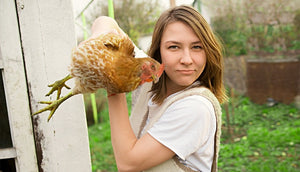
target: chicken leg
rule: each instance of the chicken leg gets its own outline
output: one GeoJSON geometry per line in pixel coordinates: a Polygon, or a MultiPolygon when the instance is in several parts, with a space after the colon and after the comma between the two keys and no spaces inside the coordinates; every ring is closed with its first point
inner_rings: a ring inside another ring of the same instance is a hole
{"type": "Polygon", "coordinates": [[[65,88],[70,89],[70,87],[69,87],[64,83],[73,77],[71,75],[67,75],[66,77],[60,80],[59,80],[52,84],[48,85],[48,87],[52,87],[52,89],[45,95],[47,96],[51,95],[53,92],[57,90],[57,101],[60,98],[61,90],[63,87],[67,87],[65,88]]]}
{"type": "Polygon", "coordinates": [[[61,91],[62,88],[65,87],[68,89],[71,89],[64,83],[68,80],[72,78],[72,76],[71,75],[67,75],[66,77],[60,80],[59,80],[52,84],[48,85],[48,87],[52,87],[52,88],[46,95],[46,96],[50,96],[54,91],[57,91],[57,99],[54,101],[41,101],[38,103],[45,104],[49,104],[46,107],[32,114],[35,115],[41,113],[48,110],[50,111],[50,113],[48,117],[48,121],[50,120],[54,113],[61,103],[62,103],[69,98],[75,95],[72,91],[67,94],[66,96],[60,97],[61,91]]]}
{"type": "Polygon", "coordinates": [[[48,110],[50,111],[50,113],[47,120],[48,121],[50,120],[54,113],[61,103],[62,103],[69,98],[75,95],[72,91],[67,94],[67,95],[60,98],[54,101],[40,101],[39,103],[43,104],[47,104],[49,105],[44,108],[32,114],[35,115],[48,110]]]}

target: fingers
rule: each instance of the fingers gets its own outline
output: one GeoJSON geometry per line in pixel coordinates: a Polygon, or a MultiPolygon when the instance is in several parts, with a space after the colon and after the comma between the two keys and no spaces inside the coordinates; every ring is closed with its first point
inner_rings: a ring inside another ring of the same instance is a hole
{"type": "Polygon", "coordinates": [[[127,34],[122,30],[114,19],[106,16],[99,16],[94,22],[92,28],[92,33],[91,37],[94,38],[95,38],[102,34],[109,33],[115,33],[122,36],[127,36],[127,34]]]}
{"type": "Polygon", "coordinates": [[[92,30],[92,34],[91,35],[88,39],[83,41],[78,44],[81,45],[88,41],[92,39],[98,38],[99,36],[104,34],[113,33],[123,37],[128,37],[128,35],[120,28],[118,24],[113,18],[105,16],[99,16],[94,22],[91,29],[92,30]]]}

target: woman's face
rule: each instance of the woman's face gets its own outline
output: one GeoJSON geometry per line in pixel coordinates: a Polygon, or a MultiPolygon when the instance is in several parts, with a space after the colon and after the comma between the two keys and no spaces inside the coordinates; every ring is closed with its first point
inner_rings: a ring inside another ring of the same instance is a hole
{"type": "Polygon", "coordinates": [[[206,61],[206,55],[201,43],[199,39],[192,29],[185,23],[178,21],[168,24],[164,31],[161,39],[160,50],[162,62],[165,66],[165,71],[167,75],[166,83],[167,89],[167,95],[171,94],[185,88],[190,85],[200,76],[203,71],[205,67],[206,61]]]}

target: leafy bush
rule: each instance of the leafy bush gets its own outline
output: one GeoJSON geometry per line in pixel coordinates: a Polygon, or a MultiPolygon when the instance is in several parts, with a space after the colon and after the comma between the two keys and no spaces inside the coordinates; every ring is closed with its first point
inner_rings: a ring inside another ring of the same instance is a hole
{"type": "Polygon", "coordinates": [[[245,24],[240,21],[242,20],[237,18],[233,18],[230,21],[228,16],[220,16],[214,18],[212,24],[215,31],[221,40],[224,46],[225,50],[225,56],[236,56],[243,55],[247,54],[247,44],[248,34],[245,30],[243,24],[245,24]]]}
{"type": "Polygon", "coordinates": [[[213,2],[205,1],[215,13],[212,19],[212,25],[217,34],[220,36],[223,41],[226,52],[226,56],[236,56],[248,54],[258,56],[261,58],[266,58],[262,54],[270,54],[273,56],[277,55],[279,57],[286,52],[297,54],[293,51],[300,49],[299,34],[299,9],[295,6],[297,6],[296,0],[289,0],[285,1],[284,5],[276,0],[263,1],[257,0],[240,0],[238,1],[225,1],[213,2]]]}

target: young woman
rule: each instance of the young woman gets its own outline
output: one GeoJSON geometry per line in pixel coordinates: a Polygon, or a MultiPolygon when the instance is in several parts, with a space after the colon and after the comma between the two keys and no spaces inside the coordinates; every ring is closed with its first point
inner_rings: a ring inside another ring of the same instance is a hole
{"type": "MultiPolygon", "coordinates": [[[[152,44],[149,51],[149,56],[164,64],[165,70],[158,83],[154,84],[144,84],[137,101],[132,111],[130,119],[129,118],[125,93],[113,95],[108,97],[109,112],[111,128],[111,137],[114,153],[119,171],[216,171],[216,167],[218,152],[221,121],[221,114],[220,105],[226,98],[222,81],[223,77],[222,47],[216,38],[207,22],[194,8],[187,6],[178,6],[165,11],[159,18],[154,29],[152,44]]],[[[94,22],[93,31],[97,36],[100,32],[111,31],[125,35],[114,20],[102,17],[94,22]],[[106,29],[102,29],[101,26],[106,26],[106,29]]]]}

